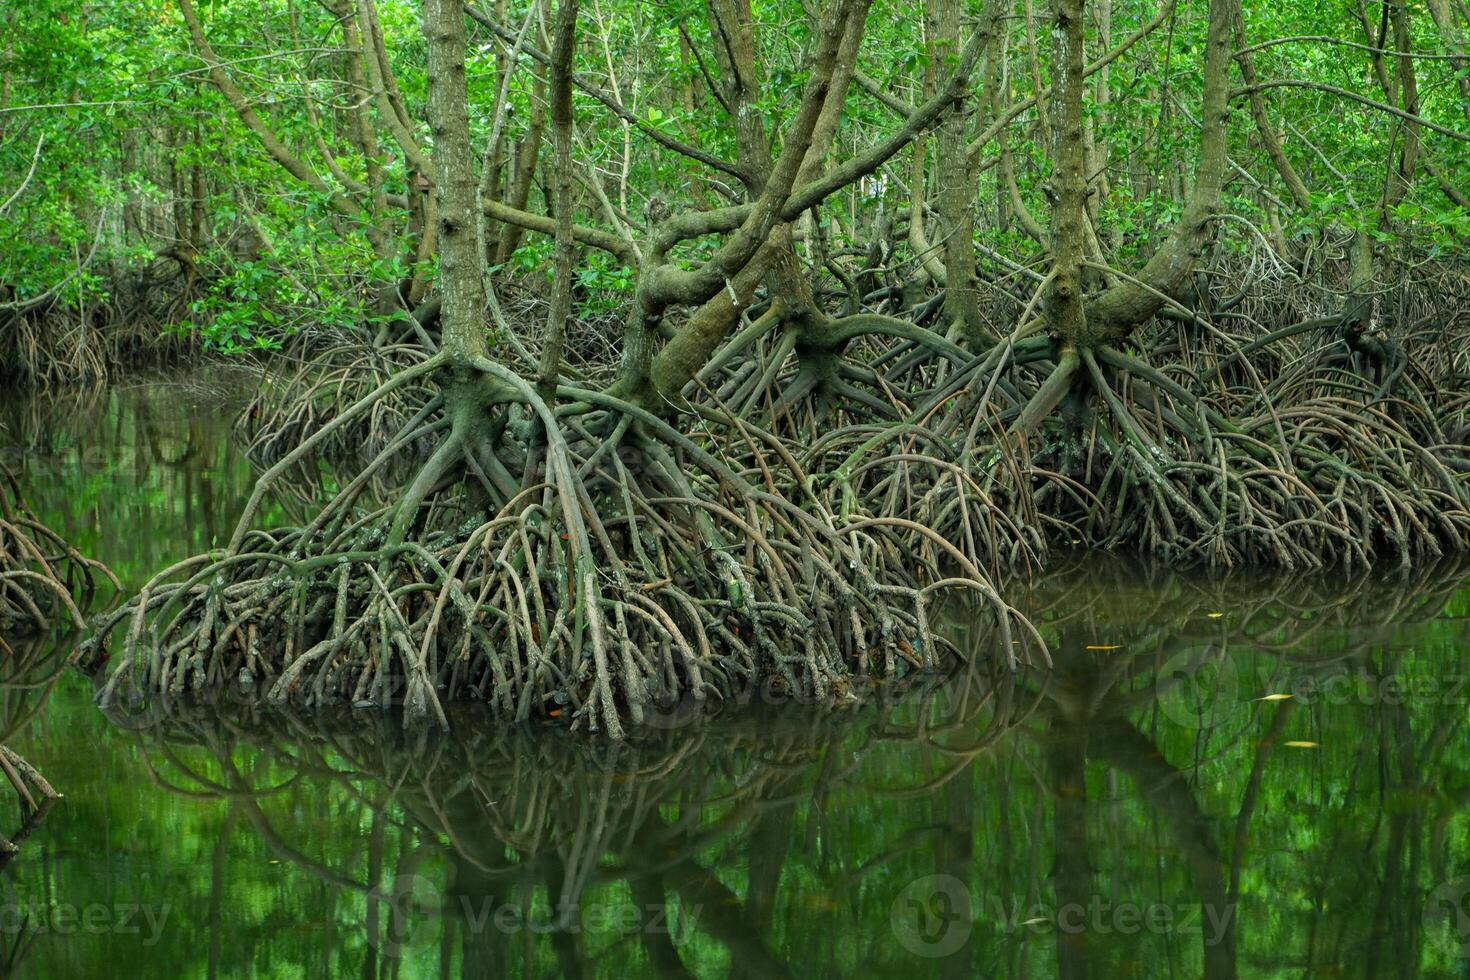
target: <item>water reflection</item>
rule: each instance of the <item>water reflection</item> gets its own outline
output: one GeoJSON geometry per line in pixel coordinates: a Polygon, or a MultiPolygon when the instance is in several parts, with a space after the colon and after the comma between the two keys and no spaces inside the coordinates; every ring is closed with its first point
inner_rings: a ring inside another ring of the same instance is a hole
{"type": "Polygon", "coordinates": [[[156,936],[82,935],[40,937],[33,960],[126,956],[139,970],[225,976],[294,963],[325,975],[470,976],[1056,976],[1459,975],[1464,969],[1467,775],[1463,572],[1450,568],[1348,583],[1208,581],[1147,573],[1108,561],[1039,583],[1032,602],[1054,651],[1055,669],[1026,675],[967,672],[884,691],[865,707],[838,713],[759,703],[706,724],[684,715],[617,747],[534,730],[493,731],[466,709],[449,735],[407,735],[376,711],[303,716],[222,702],[117,719],[102,755],[123,779],[69,817],[46,882],[18,867],[17,890],[41,886],[80,908],[122,893],[163,920],[156,936]]]}
{"type": "Polygon", "coordinates": [[[0,784],[13,790],[18,812],[13,821],[0,826],[0,871],[20,853],[22,844],[36,829],[60,797],[43,774],[10,746],[17,736],[40,717],[49,695],[67,666],[69,651],[74,648],[75,637],[62,631],[57,637],[0,636],[0,773],[4,778],[0,784]]]}
{"type": "Polygon", "coordinates": [[[40,519],[84,554],[103,560],[116,572],[125,590],[135,590],[153,574],[182,558],[209,548],[232,531],[241,501],[255,480],[253,468],[231,446],[229,436],[234,410],[249,395],[250,375],[223,372],[211,377],[182,376],[175,379],[106,388],[65,389],[50,396],[0,400],[0,463],[18,475],[26,500],[40,519]]]}

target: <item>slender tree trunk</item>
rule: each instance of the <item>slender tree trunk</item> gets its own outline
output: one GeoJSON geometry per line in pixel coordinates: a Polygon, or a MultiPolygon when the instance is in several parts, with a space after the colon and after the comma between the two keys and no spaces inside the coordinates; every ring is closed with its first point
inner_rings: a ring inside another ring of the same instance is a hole
{"type": "Polygon", "coordinates": [[[1082,266],[1086,236],[1086,200],[1087,182],[1082,112],[1084,84],[1084,0],[1053,0],[1053,93],[1050,113],[1052,177],[1051,253],[1052,257],[1051,285],[1046,299],[1048,321],[1052,334],[1067,343],[1075,343],[1087,333],[1087,316],[1084,308],[1082,266]]]}
{"type": "Polygon", "coordinates": [[[1463,30],[1457,22],[1448,0],[1427,0],[1427,5],[1440,35],[1443,48],[1454,57],[1453,63],[1456,67],[1455,75],[1461,94],[1462,108],[1467,119],[1470,119],[1470,57],[1467,57],[1463,30]]]}
{"type": "MultiPolygon", "coordinates": [[[[506,203],[517,210],[526,210],[539,158],[541,138],[545,125],[547,93],[544,74],[538,67],[532,66],[532,107],[530,123],[517,151],[510,188],[506,203]]],[[[508,224],[502,226],[494,261],[499,264],[506,262],[519,245],[525,230],[517,225],[508,224]]]]}
{"type": "Polygon", "coordinates": [[[567,320],[570,312],[571,279],[576,249],[572,234],[572,156],[571,151],[573,120],[572,97],[572,65],[578,4],[576,0],[562,0],[558,3],[552,66],[552,105],[551,110],[554,145],[553,175],[555,223],[555,253],[553,279],[540,372],[541,396],[549,402],[554,398],[562,360],[567,320]]]}
{"type": "Polygon", "coordinates": [[[1201,134],[1194,184],[1181,215],[1168,236],[1136,277],[1138,282],[1124,281],[1107,289],[1089,306],[1089,331],[1099,340],[1116,341],[1163,308],[1167,297],[1192,273],[1207,243],[1226,175],[1229,102],[1229,65],[1231,61],[1232,0],[1209,0],[1200,120],[1201,134]]]}
{"type": "MultiPolygon", "coordinates": [[[[939,127],[936,178],[938,186],[938,210],[941,221],[945,283],[944,314],[949,324],[959,323],[978,348],[985,345],[978,301],[976,257],[974,243],[976,199],[978,195],[977,176],[966,149],[968,144],[969,115],[978,104],[967,87],[966,97],[955,103],[944,115],[939,127]]],[[[953,71],[962,47],[961,30],[962,0],[938,0],[935,52],[937,60],[946,72],[953,71]]],[[[987,3],[985,17],[990,14],[994,3],[987,3]]],[[[990,29],[987,22],[980,30],[990,29]]]]}
{"type": "Polygon", "coordinates": [[[1264,93],[1255,89],[1256,75],[1251,55],[1244,50],[1248,45],[1246,37],[1243,10],[1240,0],[1235,0],[1232,11],[1237,49],[1236,60],[1246,87],[1251,89],[1249,97],[1250,111],[1262,144],[1286,186],[1296,207],[1305,211],[1313,206],[1306,186],[1285,153],[1267,114],[1264,93]]]}
{"type": "Polygon", "coordinates": [[[481,253],[477,243],[476,196],[478,181],[469,134],[465,65],[466,38],[462,5],[456,0],[425,0],[423,7],[423,31],[427,46],[428,116],[434,139],[433,161],[438,202],[438,250],[443,306],[441,316],[444,351],[455,361],[462,364],[487,352],[482,319],[485,303],[479,266],[481,253]]]}

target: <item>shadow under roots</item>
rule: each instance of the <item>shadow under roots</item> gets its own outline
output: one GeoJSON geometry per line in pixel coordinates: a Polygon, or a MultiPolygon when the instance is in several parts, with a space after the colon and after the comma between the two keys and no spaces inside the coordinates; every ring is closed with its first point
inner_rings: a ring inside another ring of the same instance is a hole
{"type": "Polygon", "coordinates": [[[947,666],[955,649],[931,628],[928,611],[943,593],[962,588],[982,599],[998,642],[1014,659],[1045,647],[960,550],[948,548],[949,570],[910,558],[915,530],[904,521],[836,514],[780,440],[737,419],[704,413],[693,435],[606,393],[561,386],[556,411],[521,376],[486,358],[442,375],[438,356],[394,377],[314,433],[263,475],[228,549],[188,559],[156,576],[125,606],[104,618],[88,648],[94,653],[121,631],[117,667],[99,694],[100,702],[212,691],[234,683],[275,703],[403,706],[406,723],[447,720],[446,701],[478,699],[504,722],[550,717],[616,738],[653,708],[680,700],[719,698],[758,682],[825,703],[848,699],[853,675],[890,677],[947,666]],[[270,533],[250,529],[255,511],[270,484],[397,388],[434,374],[440,376],[447,427],[433,455],[392,505],[359,507],[372,476],[410,445],[417,416],[305,526],[270,533]]]}

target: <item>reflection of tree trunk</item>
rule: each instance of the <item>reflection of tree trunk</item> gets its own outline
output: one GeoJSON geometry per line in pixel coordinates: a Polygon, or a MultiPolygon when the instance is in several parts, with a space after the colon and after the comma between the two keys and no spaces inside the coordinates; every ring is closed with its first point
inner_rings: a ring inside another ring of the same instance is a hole
{"type": "Polygon", "coordinates": [[[1091,881],[1087,828],[1085,768],[1088,739],[1085,727],[1064,722],[1055,722],[1047,756],[1053,794],[1053,838],[1055,853],[1056,948],[1058,975],[1063,980],[1084,980],[1089,976],[1086,910],[1090,907],[1091,881]]]}
{"type": "Polygon", "coordinates": [[[560,975],[567,980],[576,980],[583,975],[583,955],[580,947],[578,930],[581,911],[579,895],[569,893],[564,887],[566,878],[564,862],[558,857],[550,857],[544,865],[544,881],[550,906],[549,919],[551,925],[549,936],[559,967],[560,975]]]}
{"type": "Polygon", "coordinates": [[[1260,785],[1266,762],[1284,730],[1287,719],[1292,715],[1295,702],[1285,701],[1278,705],[1270,728],[1257,747],[1246,789],[1237,815],[1234,842],[1231,855],[1229,898],[1232,907],[1239,904],[1239,881],[1244,862],[1244,857],[1249,836],[1249,825],[1258,798],[1260,785]]]}
{"type": "Polygon", "coordinates": [[[458,924],[461,934],[461,979],[466,980],[496,980],[510,974],[506,953],[509,938],[496,927],[495,914],[501,905],[496,878],[463,856],[458,849],[448,849],[449,875],[444,899],[445,903],[446,929],[451,921],[458,924]]]}
{"type": "MultiPolygon", "coordinates": [[[[1418,949],[1423,896],[1415,893],[1422,866],[1423,812],[1417,774],[1427,770],[1426,759],[1416,758],[1415,743],[1406,706],[1390,700],[1377,706],[1383,716],[1375,727],[1380,735],[1380,806],[1394,799],[1400,803],[1389,819],[1379,891],[1367,942],[1366,977],[1379,976],[1381,960],[1387,952],[1389,963],[1412,963],[1412,951],[1418,949]]],[[[1395,669],[1391,666],[1374,678],[1376,690],[1387,690],[1395,669]]],[[[1377,835],[1372,833],[1365,842],[1370,849],[1377,835]]]]}
{"type": "MultiPolygon", "coordinates": [[[[384,816],[381,807],[374,807],[367,844],[367,873],[366,880],[371,890],[379,887],[382,881],[384,830],[384,816]]],[[[379,903],[370,890],[365,898],[364,930],[369,940],[362,968],[362,980],[372,980],[377,974],[377,941],[380,927],[379,916],[379,903]]]]}
{"type": "Polygon", "coordinates": [[[697,923],[699,928],[726,946],[733,962],[742,962],[757,976],[768,978],[784,978],[792,976],[788,968],[772,954],[761,937],[755,933],[741,911],[739,897],[720,881],[715,874],[691,859],[685,859],[669,869],[663,876],[666,887],[679,892],[683,910],[697,923]]]}
{"type": "Polygon", "coordinates": [[[1127,721],[1116,720],[1098,723],[1090,747],[1092,757],[1129,775],[1174,835],[1179,850],[1187,862],[1201,906],[1201,921],[1205,979],[1222,980],[1235,977],[1235,908],[1229,904],[1223,867],[1218,848],[1211,838],[1211,822],[1191,792],[1184,774],[1165,759],[1155,744],[1127,721]]]}
{"type": "MultiPolygon", "coordinates": [[[[946,783],[941,795],[943,826],[936,845],[936,873],[949,875],[968,886],[973,880],[973,867],[975,832],[974,769],[968,769],[946,783]]],[[[961,949],[940,960],[941,977],[968,978],[973,976],[973,937],[961,949]]],[[[956,910],[969,922],[974,918],[973,894],[969,904],[956,910]]]]}
{"type": "Polygon", "coordinates": [[[715,874],[684,854],[678,837],[668,837],[668,828],[655,819],[644,824],[628,853],[638,856],[640,867],[627,869],[627,875],[638,875],[646,869],[655,869],[661,893],[678,893],[682,913],[702,932],[720,942],[729,950],[731,962],[741,964],[755,976],[766,978],[791,977],[790,970],[769,951],[762,935],[755,930],[740,899],[715,874]]]}
{"type": "Polygon", "coordinates": [[[651,915],[658,914],[660,919],[668,927],[661,929],[642,928],[638,930],[639,939],[654,975],[665,980],[681,980],[690,976],[681,959],[672,938],[672,928],[669,922],[667,901],[664,891],[652,875],[633,875],[628,879],[633,899],[641,917],[640,922],[648,923],[651,915]],[[653,910],[663,910],[660,914],[653,910]]]}
{"type": "Polygon", "coordinates": [[[796,801],[792,800],[762,812],[755,820],[750,833],[748,847],[748,883],[746,903],[746,917],[763,936],[768,932],[783,868],[786,862],[796,801]]]}
{"type": "Polygon", "coordinates": [[[208,929],[209,938],[207,976],[212,980],[219,975],[219,962],[221,947],[221,928],[224,881],[229,848],[238,814],[232,804],[228,809],[223,823],[217,833],[211,866],[211,878],[208,929]]]}

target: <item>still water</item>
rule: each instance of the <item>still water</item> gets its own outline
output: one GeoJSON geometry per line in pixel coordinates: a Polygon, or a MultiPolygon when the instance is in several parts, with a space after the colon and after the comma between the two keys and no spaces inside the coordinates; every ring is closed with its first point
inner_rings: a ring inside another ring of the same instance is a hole
{"type": "MultiPolygon", "coordinates": [[[[619,747],[569,738],[549,730],[497,731],[461,711],[450,734],[407,735],[373,712],[305,716],[239,704],[238,699],[109,718],[92,706],[93,681],[61,664],[74,640],[60,635],[18,647],[0,677],[0,735],[66,794],[0,876],[0,974],[31,977],[490,977],[515,976],[1470,977],[1470,595],[1463,566],[1378,576],[1189,576],[1092,557],[1014,590],[1052,646],[1054,671],[1000,676],[975,668],[872,695],[862,707],[834,713],[760,697],[705,723],[677,712],[619,747]]],[[[254,475],[228,444],[233,398],[215,376],[4,407],[0,443],[40,516],[135,587],[161,567],[226,537],[254,475]]],[[[0,831],[20,821],[7,788],[0,797],[0,831]]]]}

